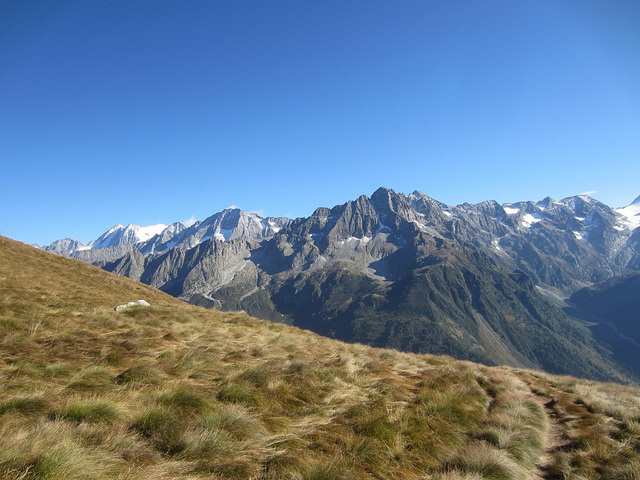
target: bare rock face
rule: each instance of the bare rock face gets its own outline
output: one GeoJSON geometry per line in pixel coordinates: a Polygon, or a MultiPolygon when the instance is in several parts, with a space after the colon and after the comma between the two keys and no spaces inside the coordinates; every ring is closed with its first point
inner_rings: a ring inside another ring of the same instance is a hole
{"type": "Polygon", "coordinates": [[[50,251],[57,254],[67,256],[76,251],[81,250],[86,246],[78,241],[67,238],[54,241],[50,246],[44,247],[45,250],[50,251]]]}

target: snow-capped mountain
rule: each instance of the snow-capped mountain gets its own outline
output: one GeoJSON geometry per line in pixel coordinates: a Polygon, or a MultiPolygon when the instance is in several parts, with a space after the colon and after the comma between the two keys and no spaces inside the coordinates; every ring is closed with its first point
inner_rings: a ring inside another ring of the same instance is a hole
{"type": "Polygon", "coordinates": [[[192,248],[205,241],[213,239],[225,242],[235,239],[256,240],[271,236],[278,232],[290,220],[286,218],[276,218],[270,217],[266,218],[254,213],[245,212],[238,208],[231,207],[213,215],[201,222],[197,222],[190,227],[186,227],[173,235],[166,235],[161,239],[155,239],[138,249],[145,254],[161,252],[176,247],[186,249],[192,248]]]}
{"type": "Polygon", "coordinates": [[[129,224],[127,227],[117,224],[102,235],[97,239],[89,244],[89,249],[99,249],[113,247],[128,244],[133,245],[145,242],[149,240],[153,237],[159,235],[168,228],[165,224],[160,224],[144,227],[134,224],[129,224]]]}
{"type": "Polygon", "coordinates": [[[48,246],[44,247],[35,246],[54,253],[67,256],[77,251],[85,250],[90,247],[86,246],[81,242],[68,238],[64,238],[55,241],[48,246]]]}
{"type": "Polygon", "coordinates": [[[233,206],[215,214],[201,222],[197,221],[188,227],[179,221],[169,225],[159,224],[145,227],[130,223],[126,228],[119,223],[85,246],[80,242],[69,239],[58,240],[43,249],[67,256],[71,256],[90,262],[116,258],[131,250],[137,250],[145,255],[165,251],[176,247],[187,249],[195,247],[200,243],[212,239],[227,241],[238,238],[249,240],[256,240],[274,235],[290,220],[286,218],[263,217],[255,213],[247,213],[233,206]]]}

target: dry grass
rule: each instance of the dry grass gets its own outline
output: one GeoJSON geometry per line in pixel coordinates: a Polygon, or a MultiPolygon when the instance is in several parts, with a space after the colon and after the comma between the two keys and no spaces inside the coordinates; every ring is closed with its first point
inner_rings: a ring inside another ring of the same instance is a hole
{"type": "Polygon", "coordinates": [[[640,478],[640,396],[637,389],[612,383],[606,384],[589,381],[580,381],[567,377],[557,377],[535,374],[537,378],[532,383],[534,390],[543,389],[545,395],[552,397],[551,406],[554,416],[560,424],[563,436],[562,441],[551,451],[552,461],[546,471],[548,479],[631,479],[640,478]]]}
{"type": "Polygon", "coordinates": [[[422,479],[633,478],[640,462],[640,403],[637,389],[477,365],[448,358],[408,354],[340,343],[286,326],[189,306],[150,288],[81,263],[44,253],[0,237],[0,479],[300,479],[422,479]],[[550,422],[560,422],[565,436],[562,447],[547,451],[550,422]],[[115,313],[113,306],[143,298],[153,306],[115,313]],[[556,417],[550,420],[542,405],[551,399],[556,417]],[[552,458],[543,471],[537,466],[543,454],[552,458]]]}

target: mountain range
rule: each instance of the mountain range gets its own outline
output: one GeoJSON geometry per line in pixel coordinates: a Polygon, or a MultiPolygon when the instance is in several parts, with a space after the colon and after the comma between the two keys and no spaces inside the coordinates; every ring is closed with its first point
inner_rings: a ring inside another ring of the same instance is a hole
{"type": "Polygon", "coordinates": [[[500,205],[495,201],[449,206],[417,191],[407,196],[384,188],[332,208],[319,207],[310,217],[293,219],[264,217],[231,207],[189,227],[180,223],[147,227],[117,225],[87,246],[67,238],[44,248],[148,284],[190,303],[225,310],[241,310],[261,318],[292,324],[334,338],[409,351],[442,354],[489,364],[503,364],[606,380],[637,379],[640,374],[640,345],[634,334],[634,308],[624,310],[626,317],[613,320],[601,312],[595,315],[582,292],[585,287],[594,291],[605,312],[613,291],[600,283],[622,281],[640,269],[640,196],[626,208],[614,209],[586,195],[500,205]]]}

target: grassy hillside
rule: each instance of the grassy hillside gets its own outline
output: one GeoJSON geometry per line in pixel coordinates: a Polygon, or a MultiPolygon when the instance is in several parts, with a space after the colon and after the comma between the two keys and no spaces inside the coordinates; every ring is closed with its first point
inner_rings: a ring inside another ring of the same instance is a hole
{"type": "Polygon", "coordinates": [[[52,255],[0,237],[0,478],[5,479],[328,479],[633,479],[640,470],[640,391],[629,387],[551,376],[537,372],[484,366],[443,357],[407,354],[334,341],[280,324],[256,320],[245,315],[222,313],[187,305],[156,290],[80,262],[52,255]],[[135,307],[115,313],[114,306],[139,299],[147,300],[152,307],[135,307]]]}

